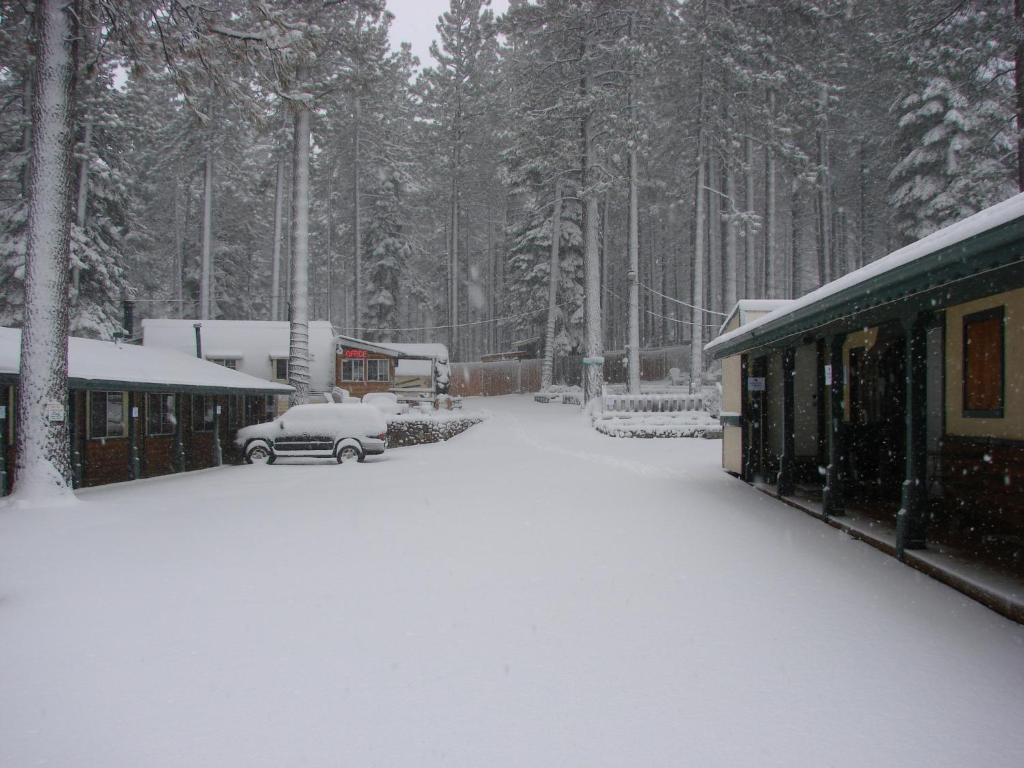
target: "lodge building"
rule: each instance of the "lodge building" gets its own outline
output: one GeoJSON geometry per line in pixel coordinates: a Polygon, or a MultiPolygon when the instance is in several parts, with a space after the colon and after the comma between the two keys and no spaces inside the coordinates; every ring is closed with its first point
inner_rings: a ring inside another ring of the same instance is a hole
{"type": "MultiPolygon", "coordinates": [[[[286,384],[270,382],[175,351],[71,337],[69,341],[69,401],[49,418],[68,419],[74,486],[83,487],[204,468],[237,460],[232,438],[239,427],[267,420],[273,412],[276,398],[292,391],[286,384]]],[[[0,328],[0,496],[9,493],[14,482],[17,389],[20,366],[20,329],[0,328]]]]}
{"type": "Polygon", "coordinates": [[[728,471],[839,526],[976,597],[1017,620],[1024,620],[1024,193],[895,252],[791,302],[731,313],[721,335],[705,347],[723,365],[723,467],[728,471]]]}

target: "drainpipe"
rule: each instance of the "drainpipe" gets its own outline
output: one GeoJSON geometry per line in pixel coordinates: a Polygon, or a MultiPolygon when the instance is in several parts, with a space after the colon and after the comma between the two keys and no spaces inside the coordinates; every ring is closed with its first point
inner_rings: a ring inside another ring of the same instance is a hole
{"type": "Polygon", "coordinates": [[[195,322],[193,326],[195,330],[195,346],[197,358],[202,359],[202,351],[201,328],[201,323],[195,322]]]}

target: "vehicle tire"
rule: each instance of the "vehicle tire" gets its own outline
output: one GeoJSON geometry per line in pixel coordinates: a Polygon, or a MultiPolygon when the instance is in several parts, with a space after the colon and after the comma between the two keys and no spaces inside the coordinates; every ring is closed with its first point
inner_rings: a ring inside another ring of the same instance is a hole
{"type": "Polygon", "coordinates": [[[249,464],[273,464],[276,458],[270,449],[264,443],[257,443],[250,447],[245,454],[245,461],[249,464]]]}
{"type": "Polygon", "coordinates": [[[363,460],[363,452],[354,446],[350,445],[344,445],[337,450],[336,459],[339,464],[355,459],[361,463],[363,460]]]}

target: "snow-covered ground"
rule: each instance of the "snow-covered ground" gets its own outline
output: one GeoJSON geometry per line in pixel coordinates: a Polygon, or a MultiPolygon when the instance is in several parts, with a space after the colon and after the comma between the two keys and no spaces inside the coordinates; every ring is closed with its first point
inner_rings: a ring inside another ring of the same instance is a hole
{"type": "Polygon", "coordinates": [[[0,512],[0,766],[241,766],[643,766],[1021,766],[1024,744],[1024,630],[951,590],[720,472],[717,440],[613,440],[591,430],[577,408],[512,397],[467,402],[467,410],[486,406],[493,417],[448,443],[396,450],[365,463],[231,467],[86,491],[71,510],[0,512]]]}

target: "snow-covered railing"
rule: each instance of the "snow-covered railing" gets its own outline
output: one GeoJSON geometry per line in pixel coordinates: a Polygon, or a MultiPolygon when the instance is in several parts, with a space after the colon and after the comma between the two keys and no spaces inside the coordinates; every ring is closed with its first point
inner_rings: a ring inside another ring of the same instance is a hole
{"type": "Polygon", "coordinates": [[[676,393],[643,393],[639,394],[605,394],[604,399],[604,412],[639,412],[650,413],[700,411],[705,410],[704,396],[700,394],[676,393]]]}

